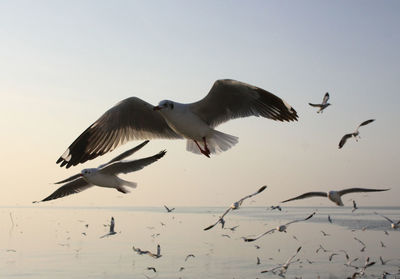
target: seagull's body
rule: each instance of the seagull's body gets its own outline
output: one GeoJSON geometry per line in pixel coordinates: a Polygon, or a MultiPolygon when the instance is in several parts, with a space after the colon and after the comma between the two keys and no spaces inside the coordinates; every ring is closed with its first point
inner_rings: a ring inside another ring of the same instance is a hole
{"type": "Polygon", "coordinates": [[[260,234],[257,236],[253,238],[249,238],[243,237],[244,241],[246,242],[250,242],[258,240],[260,238],[265,235],[272,233],[276,231],[282,232],[286,232],[287,228],[290,224],[302,221],[305,221],[311,218],[315,215],[315,212],[303,219],[300,219],[294,220],[285,224],[269,230],[265,232],[260,234]]]}
{"type": "Polygon", "coordinates": [[[327,108],[327,107],[332,104],[328,103],[327,103],[329,99],[329,94],[327,91],[324,96],[323,100],[321,104],[315,104],[309,103],[309,105],[314,107],[318,107],[320,109],[316,112],[319,113],[323,113],[323,110],[327,108]]]}
{"type": "MultiPolygon", "coordinates": [[[[376,212],[375,213],[375,214],[379,215],[384,218],[391,223],[391,227],[392,229],[396,229],[400,228],[400,220],[397,222],[392,221],[392,220],[387,217],[376,212]]],[[[388,234],[387,231],[386,233],[388,234]]]]}
{"type": "Polygon", "coordinates": [[[136,189],[137,183],[124,180],[118,177],[117,174],[137,171],[153,163],[165,155],[166,151],[162,151],[153,156],[131,161],[121,161],[125,158],[135,152],[146,144],[149,141],[147,141],[127,151],[118,156],[107,163],[99,166],[98,168],[91,168],[83,169],[80,173],[58,182],[56,184],[66,183],[50,195],[41,201],[47,201],[59,198],[80,192],[93,186],[98,186],[108,188],[114,188],[120,192],[125,193],[123,194],[130,192],[125,186],[136,189]]]}
{"type": "Polygon", "coordinates": [[[339,143],[339,149],[341,149],[349,138],[354,137],[357,142],[360,137],[359,134],[359,128],[362,126],[364,126],[376,120],[374,119],[369,119],[371,120],[367,120],[361,123],[353,133],[345,134],[341,139],[339,143]]]}
{"type": "Polygon", "coordinates": [[[187,150],[194,153],[203,154],[208,157],[212,154],[228,150],[238,142],[238,138],[213,129],[218,125],[232,119],[250,116],[260,116],[278,121],[296,121],[298,117],[296,111],[282,99],[269,92],[257,87],[238,81],[225,79],[216,81],[208,94],[201,100],[193,103],[183,104],[168,100],[162,100],[156,107],[136,97],[130,97],[120,102],[106,112],[80,135],[59,158],[56,162],[68,168],[95,158],[113,150],[118,146],[130,140],[159,138],[170,139],[187,139],[187,150]]]}
{"type": "Polygon", "coordinates": [[[216,223],[213,224],[205,228],[204,230],[208,230],[212,228],[219,223],[221,223],[223,229],[224,227],[225,222],[224,218],[231,210],[235,210],[239,208],[243,202],[243,201],[256,195],[260,193],[266,189],[268,187],[264,185],[256,192],[252,194],[248,195],[237,201],[233,203],[232,204],[219,218],[216,223]]]}
{"type": "Polygon", "coordinates": [[[380,189],[358,188],[349,188],[344,190],[336,191],[332,190],[328,192],[308,192],[293,198],[283,201],[281,202],[283,203],[295,200],[307,198],[312,197],[326,197],[337,205],[339,206],[343,206],[344,205],[340,196],[351,193],[364,192],[373,192],[386,191],[390,189],[380,189]]]}

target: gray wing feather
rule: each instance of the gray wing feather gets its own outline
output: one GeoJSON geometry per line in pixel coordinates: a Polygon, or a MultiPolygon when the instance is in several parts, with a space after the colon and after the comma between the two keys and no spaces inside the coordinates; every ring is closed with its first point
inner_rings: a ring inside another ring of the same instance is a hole
{"type": "Polygon", "coordinates": [[[307,198],[312,197],[318,196],[323,197],[327,197],[327,193],[323,192],[309,192],[305,193],[296,197],[283,201],[281,202],[283,203],[295,200],[307,198]]]}
{"type": "Polygon", "coordinates": [[[149,165],[155,162],[161,158],[166,154],[166,151],[164,150],[153,156],[136,160],[130,161],[125,161],[127,162],[121,161],[115,162],[106,166],[99,170],[102,172],[112,174],[124,173],[124,174],[136,171],[144,168],[144,167],[149,165]]]}
{"type": "Polygon", "coordinates": [[[309,103],[310,106],[317,107],[322,107],[322,105],[321,104],[317,104],[309,103]]]}
{"type": "Polygon", "coordinates": [[[133,148],[128,150],[117,156],[108,162],[98,167],[101,168],[112,163],[123,160],[124,159],[127,157],[128,157],[139,150],[146,145],[149,141],[150,140],[147,140],[142,143],[138,145],[133,148]]]}
{"type": "Polygon", "coordinates": [[[240,204],[246,199],[253,197],[253,196],[258,194],[265,190],[268,187],[265,185],[263,186],[256,192],[252,194],[246,196],[238,201],[239,205],[240,204]]]}
{"type": "Polygon", "coordinates": [[[343,136],[339,143],[339,149],[343,147],[347,140],[348,139],[352,137],[354,135],[351,133],[349,134],[347,134],[343,136]]]}
{"type": "Polygon", "coordinates": [[[74,175],[68,178],[58,182],[53,183],[55,184],[61,184],[72,181],[82,176],[81,175],[80,173],[75,175],[74,175]]]}
{"type": "Polygon", "coordinates": [[[233,80],[217,80],[206,97],[195,103],[189,104],[191,110],[196,114],[204,121],[212,127],[214,127],[231,119],[250,116],[260,116],[279,121],[294,121],[298,118],[297,113],[293,108],[280,98],[269,92],[260,88],[241,82],[233,80]]]}
{"type": "Polygon", "coordinates": [[[339,193],[337,194],[342,195],[351,193],[360,192],[375,192],[386,191],[390,189],[376,189],[360,188],[348,188],[350,189],[345,189],[337,192],[339,193]]]}
{"type": "Polygon", "coordinates": [[[363,122],[359,125],[359,127],[364,126],[376,120],[374,119],[369,119],[371,120],[367,120],[363,122]]]}
{"type": "Polygon", "coordinates": [[[136,97],[130,97],[120,102],[106,112],[80,135],[69,147],[57,161],[57,163],[61,163],[61,168],[65,165],[68,168],[95,158],[109,152],[128,141],[135,139],[164,138],[171,138],[176,139],[181,137],[170,128],[164,119],[158,112],[154,111],[152,105],[136,97]]]}
{"type": "Polygon", "coordinates": [[[322,104],[324,105],[328,102],[329,98],[329,94],[327,91],[326,94],[324,96],[322,104]]]}
{"type": "Polygon", "coordinates": [[[83,178],[79,178],[62,186],[50,195],[44,199],[43,198],[42,202],[60,198],[73,194],[78,193],[89,188],[93,186],[93,185],[86,182],[83,178]]]}

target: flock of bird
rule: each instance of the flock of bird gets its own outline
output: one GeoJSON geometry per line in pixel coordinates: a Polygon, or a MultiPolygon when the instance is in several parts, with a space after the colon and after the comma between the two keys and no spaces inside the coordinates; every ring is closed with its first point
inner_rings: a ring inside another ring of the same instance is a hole
{"type": "MultiPolygon", "coordinates": [[[[124,160],[147,144],[150,139],[160,138],[169,139],[186,139],[186,150],[198,154],[202,154],[207,157],[229,149],[238,143],[238,137],[220,132],[215,127],[231,119],[251,116],[262,117],[277,121],[297,121],[298,117],[296,110],[281,98],[261,88],[238,81],[225,79],[216,81],[207,95],[202,99],[194,103],[184,104],[168,100],[162,100],[156,107],[136,97],[131,97],[121,101],[107,111],[78,137],[57,160],[57,164],[68,168],[93,159],[109,152],[128,141],[142,139],[147,141],[121,154],[110,161],[95,168],[86,168],[79,173],[56,183],[64,185],[39,202],[49,201],[77,193],[94,186],[113,188],[125,194],[129,192],[129,188],[136,188],[136,183],[121,179],[116,175],[138,171],[164,157],[166,150],[152,156],[128,161],[124,160]]],[[[387,191],[388,189],[351,188],[338,191],[334,190],[327,192],[310,192],[282,201],[282,203],[312,197],[326,197],[339,206],[344,206],[340,196],[351,193],[387,191]]],[[[263,185],[258,191],[235,202],[220,216],[216,222],[203,230],[209,230],[219,223],[223,229],[225,224],[224,218],[230,211],[238,209],[245,200],[259,194],[268,187],[263,185]]],[[[254,237],[243,237],[244,241],[251,242],[276,231],[285,232],[289,225],[301,221],[306,221],[315,216],[314,212],[305,218],[292,221],[262,233],[254,237]]],[[[349,138],[359,139],[359,128],[375,121],[371,119],[361,123],[353,133],[345,134],[340,141],[339,149],[343,147],[349,138]]],[[[326,93],[321,104],[308,104],[319,109],[316,113],[322,113],[329,105],[329,93],[326,93]]],[[[141,255],[146,254],[156,258],[161,257],[159,244],[156,253],[133,247],[134,251],[141,255]]],[[[300,251],[300,246],[294,255],[284,264],[270,271],[277,269],[285,271],[300,251]]],[[[114,219],[112,219],[109,233],[103,237],[115,234],[114,227],[114,219]]],[[[400,225],[383,216],[391,223],[394,229],[400,225]]],[[[165,207],[168,212],[172,212],[174,208],[165,207]]],[[[280,205],[270,208],[281,210],[280,205]]],[[[353,201],[354,210],[358,208],[353,201]]]]}

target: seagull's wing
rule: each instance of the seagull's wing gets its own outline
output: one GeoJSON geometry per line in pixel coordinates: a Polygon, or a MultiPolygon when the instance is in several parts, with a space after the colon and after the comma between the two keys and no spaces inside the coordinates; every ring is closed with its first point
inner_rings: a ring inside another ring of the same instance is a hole
{"type": "Polygon", "coordinates": [[[258,194],[265,190],[268,187],[265,185],[263,186],[256,192],[252,194],[248,195],[244,197],[238,201],[239,204],[243,204],[241,203],[246,199],[253,197],[253,196],[258,194]]]}
{"type": "Polygon", "coordinates": [[[317,104],[309,103],[310,106],[317,107],[322,107],[322,105],[321,104],[317,104]]]}
{"type": "Polygon", "coordinates": [[[206,97],[195,103],[189,104],[191,111],[198,115],[204,121],[212,127],[214,127],[231,119],[250,116],[262,116],[273,120],[286,121],[294,121],[298,118],[297,113],[290,105],[280,98],[269,92],[257,87],[239,81],[224,79],[226,80],[217,80],[206,97]]]}
{"type": "Polygon", "coordinates": [[[328,102],[329,98],[330,97],[328,92],[326,92],[326,94],[324,96],[322,104],[324,105],[328,102]]]}
{"type": "Polygon", "coordinates": [[[203,230],[207,231],[205,230],[208,230],[212,228],[220,222],[220,219],[217,219],[219,220],[215,223],[203,229],[203,230]]]}
{"type": "Polygon", "coordinates": [[[339,149],[341,149],[343,147],[347,140],[353,136],[353,133],[349,133],[351,134],[345,134],[341,139],[339,143],[339,149]]]}
{"type": "Polygon", "coordinates": [[[79,173],[77,174],[72,176],[68,178],[58,182],[53,183],[55,184],[61,184],[72,181],[76,179],[81,177],[81,174],[79,173]]]}
{"type": "Polygon", "coordinates": [[[391,223],[394,223],[392,220],[387,217],[376,212],[374,213],[384,218],[391,223]]]}
{"type": "Polygon", "coordinates": [[[272,228],[274,229],[271,229],[254,237],[255,238],[244,238],[244,241],[247,242],[252,242],[257,240],[263,236],[273,232],[277,229],[276,228],[272,228]]]}
{"type": "Polygon", "coordinates": [[[120,161],[131,155],[139,150],[146,145],[149,141],[150,140],[147,140],[142,143],[138,145],[133,148],[128,150],[117,156],[108,162],[99,166],[98,168],[101,168],[105,166],[115,162],[120,161]]]}
{"type": "Polygon", "coordinates": [[[137,139],[162,138],[182,138],[170,128],[160,113],[153,111],[152,105],[136,97],[130,97],[120,102],[107,111],[78,137],[61,156],[56,163],[61,163],[61,167],[66,166],[68,168],[95,158],[113,150],[118,146],[130,140],[137,139]]]}
{"type": "Polygon", "coordinates": [[[359,188],[348,188],[350,189],[345,189],[337,192],[341,196],[345,194],[353,193],[358,192],[377,192],[391,190],[389,189],[377,189],[359,188]]]}
{"type": "Polygon", "coordinates": [[[86,182],[83,178],[79,178],[62,186],[50,195],[44,199],[43,198],[42,202],[60,198],[73,194],[78,193],[82,191],[87,189],[93,185],[86,182]]]}
{"type": "Polygon", "coordinates": [[[307,198],[312,197],[318,196],[321,197],[327,197],[327,193],[323,192],[309,192],[305,193],[296,197],[283,201],[281,202],[283,203],[295,200],[307,198]]]}
{"type": "Polygon", "coordinates": [[[164,206],[165,208],[169,213],[170,209],[165,205],[164,206]]]}
{"type": "Polygon", "coordinates": [[[165,155],[166,151],[164,150],[153,156],[140,159],[131,161],[121,161],[115,162],[106,166],[99,170],[101,171],[99,172],[113,174],[124,173],[124,174],[136,171],[144,168],[144,167],[149,165],[153,163],[161,158],[165,155]]]}
{"type": "Polygon", "coordinates": [[[296,251],[294,255],[293,255],[288,259],[284,265],[286,265],[290,264],[290,262],[294,259],[292,258],[296,257],[299,252],[302,248],[300,245],[296,251]]]}
{"type": "Polygon", "coordinates": [[[225,216],[226,215],[233,209],[230,207],[221,215],[220,219],[223,219],[225,216]]]}
{"type": "Polygon", "coordinates": [[[370,123],[375,121],[375,119],[370,119],[368,120],[367,120],[363,122],[358,126],[357,131],[359,127],[364,126],[370,123]]]}
{"type": "Polygon", "coordinates": [[[300,219],[294,220],[285,224],[285,226],[287,226],[293,223],[302,221],[306,221],[313,217],[314,216],[316,212],[314,212],[307,217],[303,219],[300,219]]]}

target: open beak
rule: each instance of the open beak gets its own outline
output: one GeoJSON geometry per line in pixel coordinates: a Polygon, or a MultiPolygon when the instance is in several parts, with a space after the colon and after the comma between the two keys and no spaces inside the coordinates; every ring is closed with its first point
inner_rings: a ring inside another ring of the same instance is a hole
{"type": "Polygon", "coordinates": [[[153,109],[153,111],[157,111],[162,109],[162,107],[158,106],[154,106],[153,109]]]}

